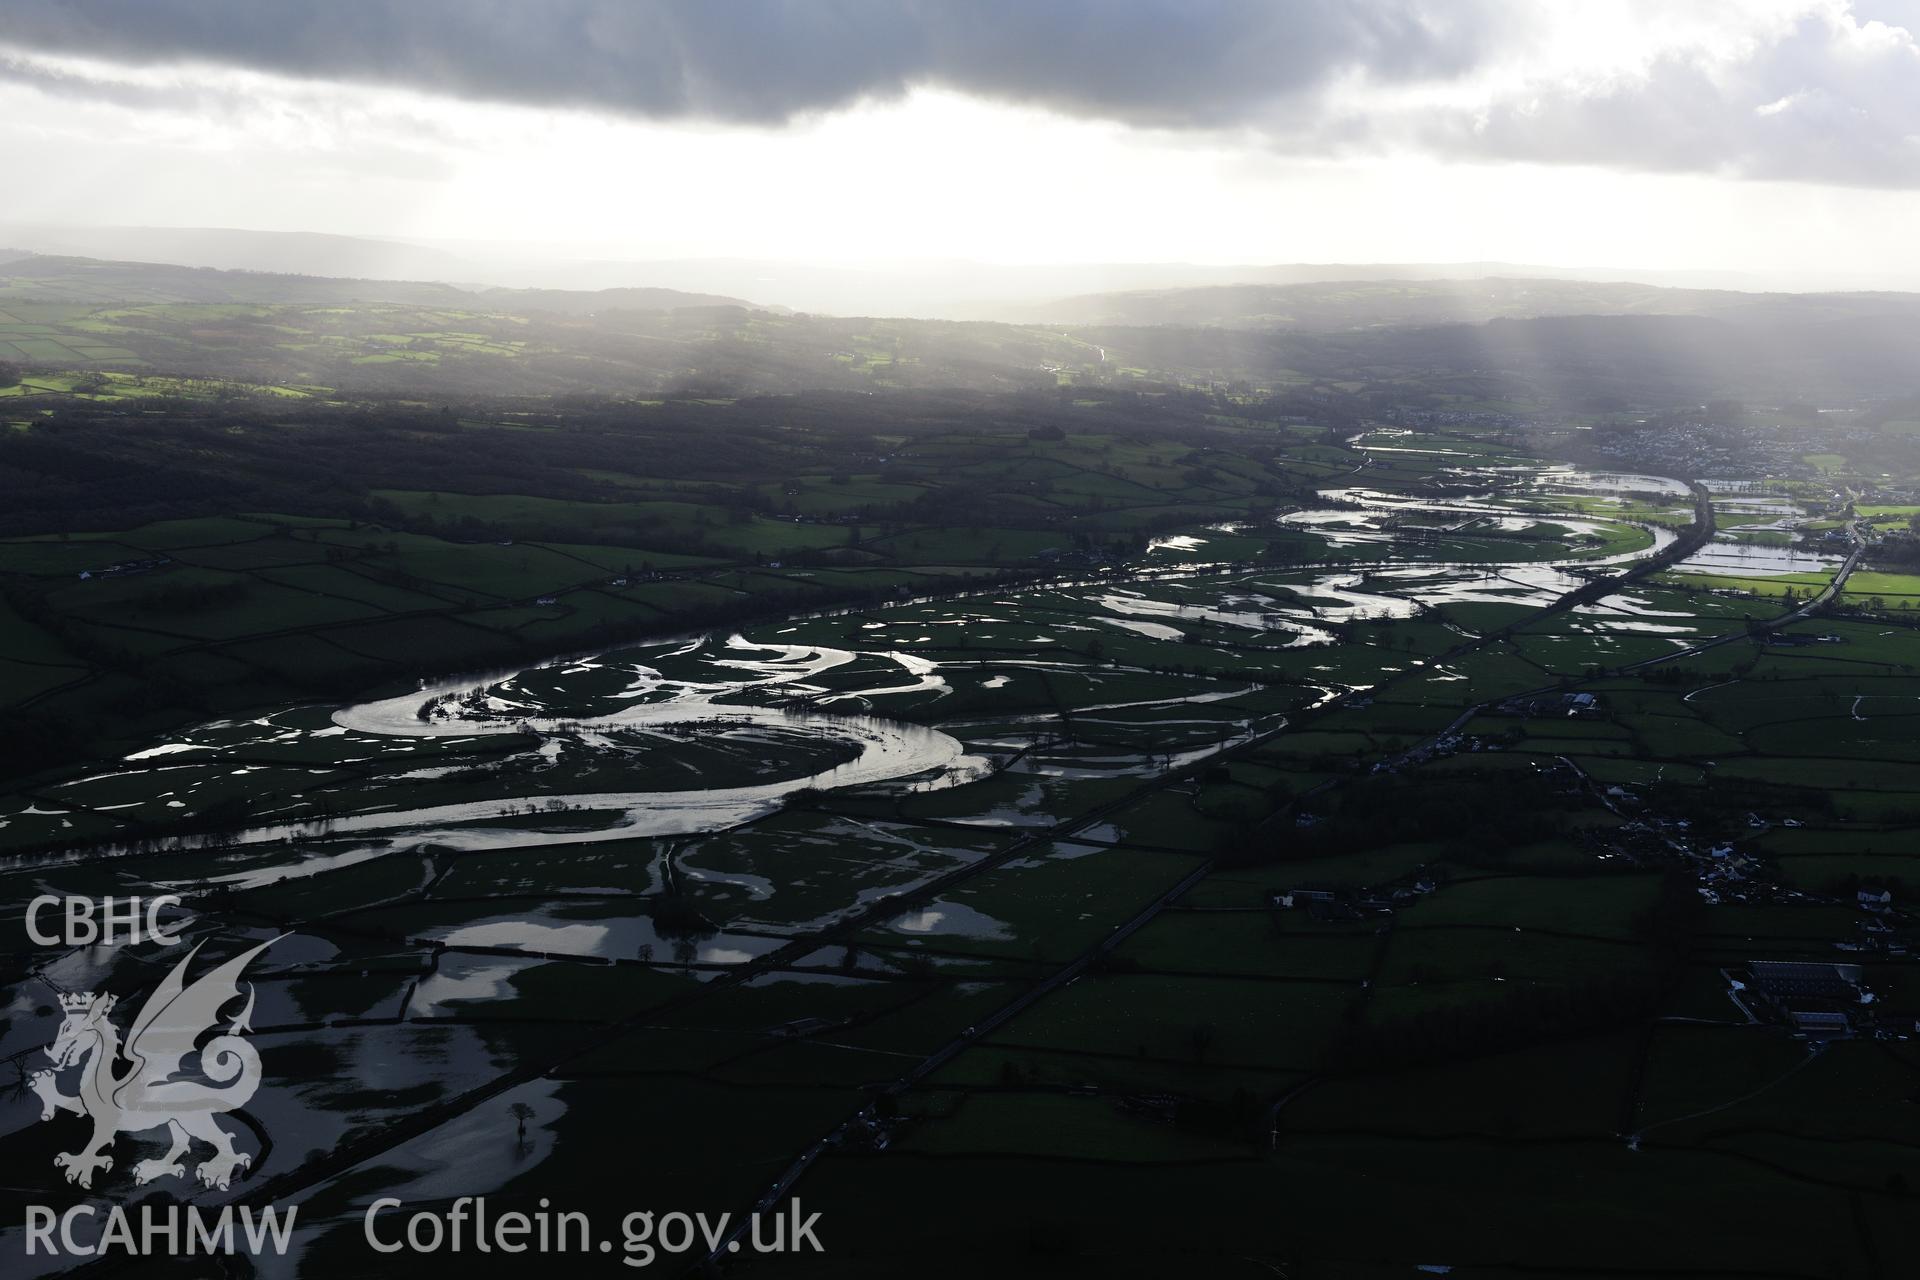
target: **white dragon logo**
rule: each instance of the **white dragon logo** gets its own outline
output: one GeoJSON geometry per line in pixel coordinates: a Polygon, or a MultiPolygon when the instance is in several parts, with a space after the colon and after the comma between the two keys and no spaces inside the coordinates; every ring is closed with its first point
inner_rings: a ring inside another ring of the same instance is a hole
{"type": "Polygon", "coordinates": [[[213,1146],[216,1154],[200,1163],[195,1175],[206,1186],[226,1190],[236,1171],[251,1164],[252,1156],[235,1150],[231,1134],[215,1122],[214,1115],[240,1108],[252,1097],[261,1080],[258,1052],[241,1037],[249,1031],[254,996],[248,987],[247,1005],[222,1032],[197,1048],[199,1078],[176,1078],[204,1032],[215,1029],[222,1008],[241,995],[238,975],[275,938],[234,957],[187,986],[184,976],[200,945],[180,961],[140,1008],[122,1049],[118,1031],[107,1017],[117,1002],[110,994],[68,993],[59,997],[65,1018],[46,1053],[56,1066],[34,1073],[29,1084],[43,1102],[42,1121],[62,1111],[85,1115],[94,1123],[91,1139],[77,1151],[54,1156],[69,1181],[90,1188],[95,1171],[112,1169],[111,1148],[118,1134],[167,1127],[172,1145],[162,1158],[140,1160],[133,1168],[134,1181],[142,1185],[164,1176],[186,1177],[182,1158],[195,1138],[213,1146]],[[79,1093],[69,1096],[58,1091],[58,1072],[80,1065],[79,1093]],[[130,1065],[115,1075],[114,1064],[123,1058],[130,1065]]]}

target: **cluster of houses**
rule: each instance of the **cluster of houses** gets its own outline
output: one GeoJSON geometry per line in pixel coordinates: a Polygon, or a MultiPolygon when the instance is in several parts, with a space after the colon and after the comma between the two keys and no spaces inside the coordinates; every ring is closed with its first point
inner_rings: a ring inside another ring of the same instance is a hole
{"type": "Polygon", "coordinates": [[[1708,901],[1717,901],[1723,895],[1739,898],[1741,894],[1739,887],[1764,869],[1760,859],[1751,852],[1740,848],[1730,841],[1710,845],[1704,863],[1699,870],[1708,901]]]}
{"type": "Polygon", "coordinates": [[[1760,638],[1764,644],[1782,647],[1801,647],[1818,644],[1837,644],[1846,642],[1844,637],[1834,634],[1813,635],[1779,630],[1773,630],[1762,633],[1760,638]]]}
{"type": "Polygon", "coordinates": [[[1806,472],[1807,466],[1802,460],[1804,453],[1835,447],[1831,444],[1808,443],[1809,437],[1797,432],[1761,432],[1707,420],[1665,421],[1636,424],[1643,429],[1595,433],[1589,444],[1597,459],[1623,470],[1722,478],[1748,478],[1763,474],[1782,475],[1806,472]]]}
{"type": "Polygon", "coordinates": [[[1595,719],[1604,716],[1604,702],[1596,695],[1589,692],[1570,692],[1566,693],[1549,693],[1513,699],[1501,703],[1490,709],[1490,714],[1534,718],[1563,717],[1582,719],[1595,719]]]}
{"type": "Polygon", "coordinates": [[[1437,889],[1440,881],[1431,870],[1422,869],[1403,881],[1376,887],[1328,886],[1268,890],[1268,905],[1277,910],[1303,910],[1315,921],[1352,921],[1389,914],[1397,908],[1414,902],[1437,889]]]}
{"type": "Polygon", "coordinates": [[[84,570],[78,573],[78,579],[82,581],[124,577],[147,573],[162,567],[171,562],[169,557],[158,557],[117,562],[100,569],[84,570]]]}
{"type": "Polygon", "coordinates": [[[1855,903],[1862,915],[1856,922],[1857,937],[1834,943],[1836,949],[1852,953],[1867,953],[1888,958],[1901,958],[1910,954],[1911,931],[1895,913],[1892,892],[1882,887],[1866,887],[1856,891],[1855,903]]]}
{"type": "Polygon", "coordinates": [[[1413,767],[1435,759],[1449,757],[1460,753],[1491,752],[1503,750],[1501,742],[1472,735],[1449,732],[1442,734],[1430,743],[1415,747],[1392,759],[1375,763],[1370,771],[1374,773],[1394,773],[1403,768],[1413,767]]]}

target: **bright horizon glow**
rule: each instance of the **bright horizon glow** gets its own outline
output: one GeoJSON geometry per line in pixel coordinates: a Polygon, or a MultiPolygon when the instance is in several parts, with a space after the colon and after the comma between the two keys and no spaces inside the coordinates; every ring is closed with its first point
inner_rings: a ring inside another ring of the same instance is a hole
{"type": "MultiPolygon", "coordinates": [[[[772,124],[729,124],[471,101],[409,89],[345,84],[214,65],[134,66],[0,48],[0,115],[0,148],[16,178],[0,222],[30,226],[226,228],[349,235],[548,260],[745,259],[872,269],[926,262],[1041,267],[1075,264],[1506,263],[1627,272],[1742,273],[1759,287],[1920,289],[1911,229],[1920,219],[1920,190],[1461,155],[1386,133],[1361,145],[1290,146],[1260,120],[1202,130],[1169,131],[928,87],[772,124]]],[[[1488,63],[1469,81],[1372,91],[1341,83],[1327,93],[1336,108],[1399,121],[1485,94],[1521,92],[1524,68],[1586,85],[1638,74],[1663,51],[1700,48],[1732,9],[1665,18],[1656,38],[1635,43],[1633,8],[1566,10],[1556,28],[1488,63]]],[[[1743,9],[1748,27],[1713,46],[1714,58],[1735,58],[1789,26],[1801,0],[1743,9]]],[[[1899,28],[1867,27],[1874,40],[1905,38],[1899,28]]]]}

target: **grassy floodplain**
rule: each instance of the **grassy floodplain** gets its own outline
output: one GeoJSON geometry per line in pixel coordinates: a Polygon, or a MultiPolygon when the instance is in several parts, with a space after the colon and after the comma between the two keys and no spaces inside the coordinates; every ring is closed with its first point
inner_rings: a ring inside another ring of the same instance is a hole
{"type": "MultiPolygon", "coordinates": [[[[798,1188],[860,1242],[848,1265],[882,1274],[934,1242],[955,1274],[985,1256],[1093,1248],[1169,1260],[1203,1222],[1223,1259],[1277,1249],[1361,1274],[1423,1262],[1555,1274],[1595,1195],[1620,1209],[1607,1241],[1582,1244],[1581,1265],[1636,1275],[1635,1258],[1789,1273],[1899,1249],[1911,1228],[1898,1180],[1917,1141],[1896,1105],[1917,1065],[1899,1042],[1844,1041],[1814,1060],[1781,1028],[1750,1024],[1719,970],[1755,957],[1823,957],[1855,934],[1858,884],[1915,885],[1914,634],[1873,616],[1816,616],[1768,629],[1791,605],[1758,580],[1671,566],[1703,535],[1690,496],[1583,491],[1497,431],[1339,441],[1216,417],[1201,448],[1148,443],[1094,400],[1065,408],[1059,438],[926,422],[849,441],[756,407],[664,405],[783,451],[781,472],[622,463],[555,420],[421,419],[474,445],[470,487],[347,471],[338,507],[264,502],[3,540],[12,714],[114,722],[75,737],[92,761],[28,774],[0,800],[0,839],[20,884],[87,893],[187,886],[199,937],[297,936],[261,979],[257,1038],[270,1069],[331,1082],[282,1125],[257,1177],[315,1207],[310,1259],[350,1248],[356,1195],[400,1185],[413,1154],[531,1107],[533,1151],[475,1165],[502,1201],[560,1190],[588,1210],[651,1200],[739,1209],[831,1134],[798,1188]],[[987,1177],[1029,1206],[959,1239],[924,1211],[987,1177]],[[616,1094],[625,1124],[698,1156],[604,1181],[616,1094]],[[1463,1224],[1491,1185],[1528,1225],[1491,1245],[1463,1224]],[[529,439],[543,462],[530,489],[478,481],[492,467],[529,439]],[[1805,1249],[1751,1223],[1791,1214],[1837,1224],[1805,1249]],[[1315,891],[1367,907],[1317,914],[1282,897],[1315,891]],[[1167,1168],[1180,1169],[1180,1237],[1162,1210],[1167,1168]],[[1402,1210],[1360,1233],[1385,1179],[1402,1210]]],[[[1887,1015],[1920,1013],[1905,967],[1874,959],[1871,981],[1887,1015]]],[[[1900,596],[1901,576],[1855,574],[1842,595],[1900,596]]],[[[44,1158],[31,1127],[8,1141],[13,1158],[44,1158]]],[[[8,1032],[23,1047],[43,1030],[29,1014],[8,1032]]]]}

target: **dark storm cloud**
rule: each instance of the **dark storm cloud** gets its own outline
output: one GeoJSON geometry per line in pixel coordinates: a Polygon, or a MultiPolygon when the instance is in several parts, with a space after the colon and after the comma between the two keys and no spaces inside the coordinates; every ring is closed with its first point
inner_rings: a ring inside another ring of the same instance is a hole
{"type": "Polygon", "coordinates": [[[581,107],[651,117],[772,122],[925,83],[1137,123],[1191,125],[1233,124],[1264,105],[1357,71],[1388,80],[1451,74],[1470,66],[1482,42],[1486,0],[865,0],[139,0],[0,0],[0,44],[139,64],[208,61],[305,77],[390,84],[474,99],[581,107]]]}
{"type": "Polygon", "coordinates": [[[927,85],[1143,126],[1243,129],[1276,152],[1323,154],[1408,146],[1442,155],[1881,186],[1920,186],[1920,48],[1906,30],[1877,24],[1920,7],[1920,0],[1808,0],[1808,16],[1795,26],[1729,32],[1723,48],[1676,50],[1598,83],[1530,85],[1468,108],[1408,110],[1391,106],[1381,87],[1463,80],[1554,24],[1557,9],[1534,0],[0,0],[0,74],[58,93],[131,99],[160,90],[125,88],[4,59],[4,49],[143,65],[211,62],[318,81],[400,86],[438,95],[646,117],[769,124],[927,85]]]}

